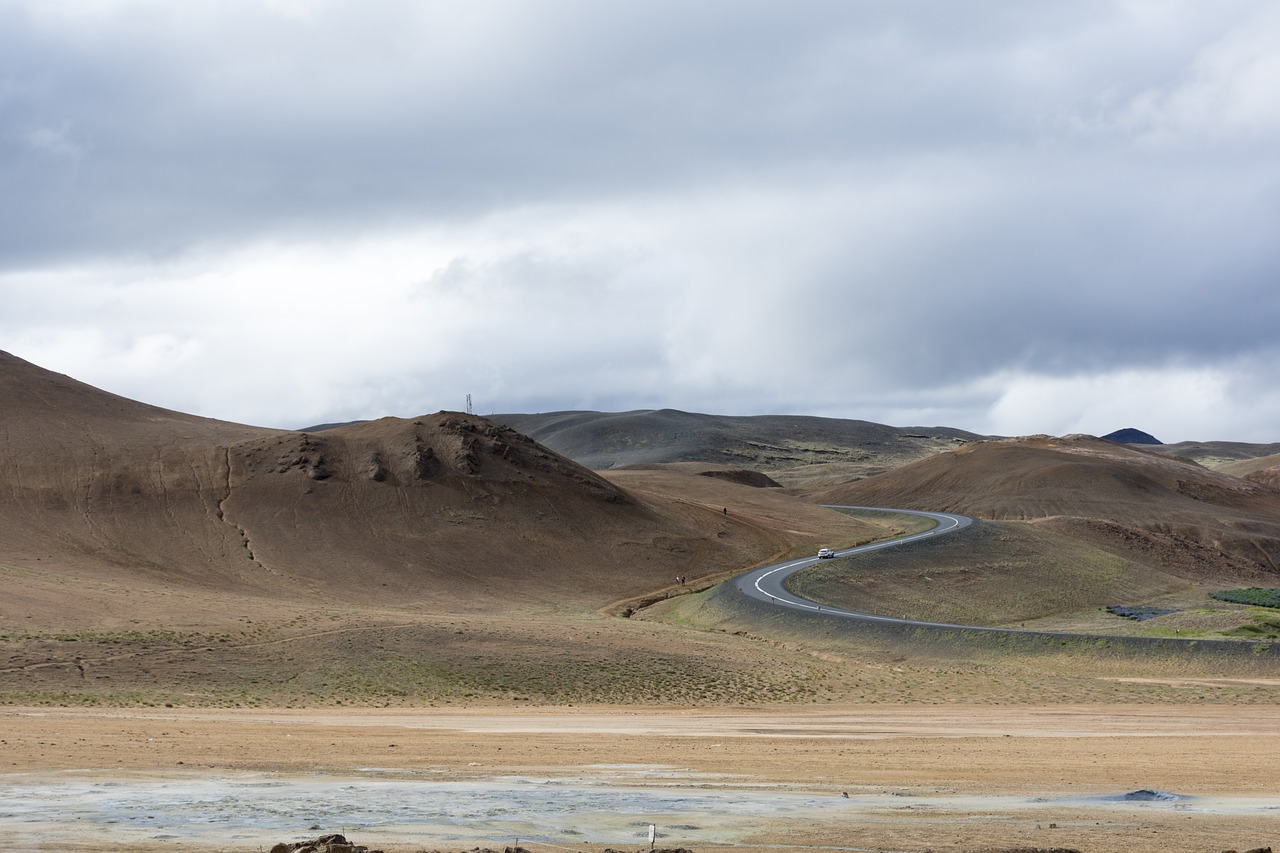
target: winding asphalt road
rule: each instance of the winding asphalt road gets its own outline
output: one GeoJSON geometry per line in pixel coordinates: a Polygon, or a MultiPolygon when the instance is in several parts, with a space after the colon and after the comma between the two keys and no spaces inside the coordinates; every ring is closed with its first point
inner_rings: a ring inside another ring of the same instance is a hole
{"type": "MultiPolygon", "coordinates": [[[[814,556],[772,565],[753,570],[737,577],[731,582],[743,595],[786,608],[821,613],[825,616],[888,624],[958,628],[974,630],[994,630],[982,627],[918,621],[830,607],[798,596],[786,589],[784,583],[789,576],[820,561],[814,556]]],[[[844,557],[897,546],[958,531],[971,525],[974,519],[961,515],[913,510],[853,506],[833,506],[828,508],[908,514],[929,518],[936,522],[935,527],[912,535],[836,551],[836,558],[844,557]]]]}
{"type": "MultiPolygon", "coordinates": [[[[897,626],[938,628],[987,634],[1014,635],[1072,641],[1103,641],[1107,644],[1144,649],[1158,648],[1201,652],[1211,648],[1221,653],[1242,656],[1280,658],[1280,643],[1195,639],[1094,635],[921,621],[830,607],[798,596],[783,587],[786,577],[820,561],[814,556],[758,568],[737,577],[729,582],[739,594],[779,607],[840,619],[897,626]]],[[[908,514],[926,517],[937,522],[933,528],[916,534],[836,551],[836,557],[845,557],[900,545],[961,530],[973,524],[975,519],[961,515],[913,510],[855,506],[833,506],[829,508],[908,514]]]]}

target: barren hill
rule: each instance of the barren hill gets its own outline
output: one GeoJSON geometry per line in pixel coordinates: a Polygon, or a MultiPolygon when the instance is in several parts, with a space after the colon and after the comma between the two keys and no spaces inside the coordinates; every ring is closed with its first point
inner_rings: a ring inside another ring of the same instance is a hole
{"type": "Polygon", "coordinates": [[[1164,559],[1192,560],[1203,574],[1253,572],[1280,578],[1280,490],[1206,469],[1187,460],[1085,436],[1058,438],[1040,436],[974,443],[951,453],[938,455],[870,479],[822,491],[812,497],[828,502],[928,508],[968,513],[991,519],[1030,520],[1131,549],[1168,551],[1164,559]]]}
{"type": "Polygon", "coordinates": [[[1241,476],[1241,466],[1263,457],[1280,455],[1280,444],[1276,443],[1265,444],[1221,441],[1185,441],[1172,444],[1154,445],[1145,448],[1156,452],[1192,460],[1205,467],[1215,470],[1224,470],[1236,476],[1241,476]]]}
{"type": "Polygon", "coordinates": [[[1280,451],[1266,456],[1238,460],[1221,465],[1217,470],[1230,475],[1239,477],[1274,487],[1280,487],[1280,451]]]}
{"type": "Polygon", "coordinates": [[[18,613],[111,609],[112,590],[150,586],[311,601],[429,603],[433,608],[463,610],[500,599],[506,603],[569,600],[605,602],[665,586],[676,573],[694,576],[752,562],[777,550],[777,540],[724,516],[635,496],[512,430],[476,417],[446,412],[411,420],[386,419],[309,434],[250,427],[176,413],[119,397],[0,353],[0,567],[24,580],[1,608],[18,613]],[[69,594],[68,577],[79,578],[77,592],[100,584],[97,594],[69,594]]]}
{"type": "Polygon", "coordinates": [[[894,427],[863,421],[801,416],[718,416],[665,409],[610,413],[577,411],[536,414],[502,414],[491,418],[514,428],[562,454],[596,471],[644,465],[694,462],[765,471],[785,486],[830,484],[880,472],[981,438],[971,432],[943,427],[894,427]]]}

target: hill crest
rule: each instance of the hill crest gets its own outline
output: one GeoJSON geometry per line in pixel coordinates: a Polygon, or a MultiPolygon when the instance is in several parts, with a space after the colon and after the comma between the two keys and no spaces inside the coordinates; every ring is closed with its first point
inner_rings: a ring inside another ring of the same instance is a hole
{"type": "Polygon", "coordinates": [[[1140,445],[1160,445],[1164,443],[1150,434],[1135,428],[1124,428],[1102,436],[1103,439],[1117,443],[1140,445]]]}
{"type": "Polygon", "coordinates": [[[610,413],[587,411],[494,415],[491,419],[510,426],[591,469],[601,471],[656,464],[701,463],[737,470],[752,469],[766,473],[786,487],[810,487],[815,483],[836,483],[877,473],[983,438],[967,431],[943,427],[894,427],[865,421],[791,415],[724,416],[665,409],[610,413]]]}

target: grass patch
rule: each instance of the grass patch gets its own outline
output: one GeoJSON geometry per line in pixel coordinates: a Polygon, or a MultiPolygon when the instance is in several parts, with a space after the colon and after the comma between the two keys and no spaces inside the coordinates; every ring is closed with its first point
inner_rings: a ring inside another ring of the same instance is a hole
{"type": "Polygon", "coordinates": [[[1011,625],[1069,614],[1096,614],[1116,600],[1153,600],[1183,587],[1182,581],[1083,542],[1039,527],[1015,522],[984,522],[944,537],[824,562],[793,575],[786,584],[793,593],[833,607],[926,621],[985,626],[1011,625]]]}
{"type": "Polygon", "coordinates": [[[1251,587],[1246,589],[1238,589],[1219,591],[1210,593],[1210,597],[1219,600],[1235,603],[1268,608],[1280,608],[1280,589],[1251,587]]]}
{"type": "Polygon", "coordinates": [[[1251,622],[1223,632],[1224,636],[1263,640],[1269,640],[1280,639],[1280,617],[1269,614],[1255,614],[1251,622]]]}
{"type": "Polygon", "coordinates": [[[929,517],[908,513],[859,510],[846,508],[837,510],[841,513],[885,529],[886,537],[895,537],[911,535],[933,529],[938,523],[929,517]]]}

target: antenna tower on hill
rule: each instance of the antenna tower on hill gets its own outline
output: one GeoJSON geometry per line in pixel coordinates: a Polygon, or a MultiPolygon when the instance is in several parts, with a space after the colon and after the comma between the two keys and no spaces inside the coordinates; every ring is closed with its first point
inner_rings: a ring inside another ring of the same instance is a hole
{"type": "Polygon", "coordinates": [[[470,415],[474,414],[472,402],[472,397],[469,392],[466,396],[466,413],[470,415]]]}

